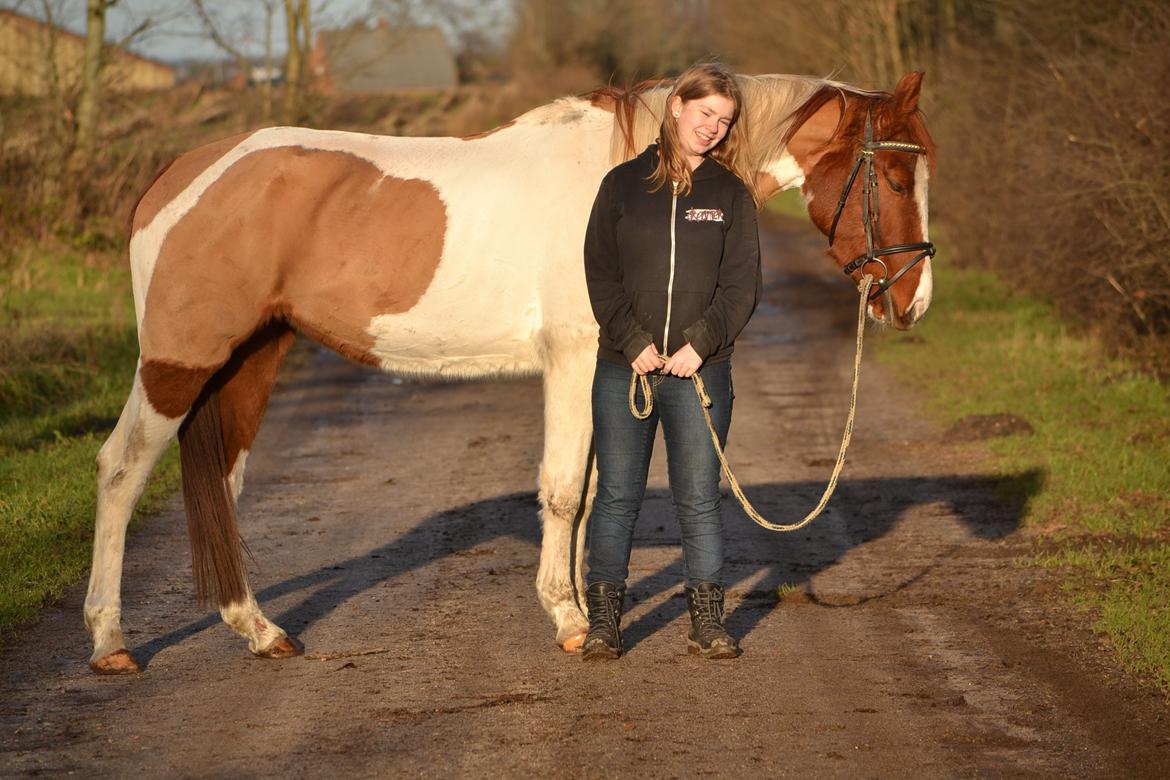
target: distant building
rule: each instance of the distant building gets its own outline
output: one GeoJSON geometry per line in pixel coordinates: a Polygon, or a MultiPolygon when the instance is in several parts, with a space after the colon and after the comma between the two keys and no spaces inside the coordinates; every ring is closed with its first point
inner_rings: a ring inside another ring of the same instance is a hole
{"type": "MultiPolygon", "coordinates": [[[[9,11],[0,11],[0,94],[44,95],[50,93],[54,78],[62,91],[70,91],[80,84],[84,59],[85,37],[49,25],[41,21],[9,11]]],[[[144,91],[169,89],[175,85],[175,70],[169,66],[117,49],[106,49],[113,55],[104,72],[104,82],[112,91],[144,91]]]]}
{"type": "Polygon", "coordinates": [[[376,27],[357,26],[341,29],[320,31],[317,35],[311,61],[315,87],[325,92],[377,92],[416,89],[441,89],[455,86],[457,82],[456,61],[445,37],[438,28],[394,28],[381,23],[376,27]]]}
{"type": "Polygon", "coordinates": [[[266,83],[277,84],[283,83],[283,72],[281,68],[274,66],[270,67],[262,64],[258,64],[251,67],[249,75],[249,84],[258,85],[266,83]]]}

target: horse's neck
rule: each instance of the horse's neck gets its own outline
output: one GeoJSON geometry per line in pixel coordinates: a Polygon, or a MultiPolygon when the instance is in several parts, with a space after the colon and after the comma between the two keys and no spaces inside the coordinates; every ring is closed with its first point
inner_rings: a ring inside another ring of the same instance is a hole
{"type": "MultiPolygon", "coordinates": [[[[661,114],[669,88],[659,87],[642,94],[630,126],[622,127],[623,118],[620,111],[599,106],[580,98],[564,98],[534,109],[514,119],[515,132],[509,133],[509,138],[527,135],[535,128],[540,128],[539,133],[525,139],[525,144],[548,145],[563,143],[568,139],[580,144],[587,157],[593,159],[588,149],[594,149],[602,134],[609,135],[611,166],[640,152],[657,137],[661,114]],[[625,136],[632,128],[632,139],[625,136]]],[[[787,129],[790,117],[817,89],[826,84],[825,80],[803,76],[771,74],[744,77],[742,84],[750,128],[753,160],[759,172],[771,177],[770,192],[801,185],[804,178],[803,171],[779,140],[787,129]]]]}
{"type": "Polygon", "coordinates": [[[748,109],[748,117],[752,149],[751,155],[757,169],[758,185],[766,197],[785,189],[800,186],[804,181],[805,173],[787,147],[779,142],[790,127],[792,116],[815,92],[826,84],[825,80],[811,77],[780,74],[746,77],[742,84],[748,109]]]}

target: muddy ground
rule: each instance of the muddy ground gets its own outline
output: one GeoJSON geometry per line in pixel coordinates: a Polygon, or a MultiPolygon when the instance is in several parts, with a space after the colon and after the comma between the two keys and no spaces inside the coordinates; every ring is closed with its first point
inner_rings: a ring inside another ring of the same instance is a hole
{"type": "MultiPolygon", "coordinates": [[[[732,662],[705,662],[687,655],[680,552],[659,448],[632,559],[626,657],[615,663],[587,664],[559,650],[534,594],[539,537],[535,484],[542,437],[538,380],[458,385],[405,383],[317,352],[279,388],[252,458],[242,504],[243,530],[255,558],[253,580],[267,614],[303,641],[308,656],[282,661],[257,660],[217,618],[194,607],[181,506],[177,499],[133,533],[126,558],[123,626],[145,673],[134,677],[97,678],[85,667],[90,647],[81,619],[82,584],[0,653],[0,775],[351,776],[736,776],[950,777],[954,776],[1153,777],[1170,775],[1170,709],[1161,695],[1111,669],[1108,649],[1088,631],[1089,618],[1063,608],[1054,578],[1014,563],[1031,543],[1019,530],[1017,510],[1000,502],[976,450],[957,445],[923,418],[920,392],[868,360],[850,464],[827,514],[802,533],[779,535],[759,530],[727,500],[730,630],[742,638],[743,656],[732,662]]],[[[855,294],[823,258],[823,239],[803,224],[774,223],[764,233],[767,293],[735,356],[736,405],[729,456],[758,507],[774,519],[797,519],[815,502],[828,475],[847,407],[855,294]]],[[[1043,475],[1021,473],[1018,484],[1035,484],[1043,475]]],[[[929,319],[911,338],[930,338],[929,319]]]]}

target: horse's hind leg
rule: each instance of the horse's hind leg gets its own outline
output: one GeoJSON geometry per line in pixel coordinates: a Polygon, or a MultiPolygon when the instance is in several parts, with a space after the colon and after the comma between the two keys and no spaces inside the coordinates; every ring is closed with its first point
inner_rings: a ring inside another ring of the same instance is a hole
{"type": "Polygon", "coordinates": [[[134,383],[117,425],[99,452],[97,460],[97,505],[92,569],[84,608],[85,620],[93,638],[94,648],[90,663],[94,672],[111,674],[136,672],[140,669],[127,649],[120,626],[120,588],[127,525],[152,469],[178,430],[182,417],[170,418],[154,410],[146,399],[140,371],[136,373],[134,383]]]}
{"type": "MultiPolygon", "coordinates": [[[[234,504],[242,491],[245,462],[265,411],[282,360],[294,338],[294,332],[282,323],[273,322],[263,328],[237,349],[232,358],[216,378],[223,383],[218,390],[228,482],[234,504]]],[[[249,650],[259,656],[274,658],[288,657],[299,654],[299,648],[281,628],[265,617],[245,579],[243,597],[220,604],[220,614],[225,623],[247,639],[249,650]]]]}
{"type": "Polygon", "coordinates": [[[591,390],[596,348],[595,336],[587,334],[580,337],[546,338],[544,346],[544,391],[545,425],[544,451],[539,484],[542,509],[542,549],[536,584],[539,599],[544,609],[556,621],[556,640],[566,651],[574,652],[582,646],[588,626],[587,618],[581,606],[584,595],[584,582],[582,573],[585,527],[596,482],[586,473],[592,431],[591,390]],[[573,535],[575,522],[578,527],[575,541],[573,535]]]}

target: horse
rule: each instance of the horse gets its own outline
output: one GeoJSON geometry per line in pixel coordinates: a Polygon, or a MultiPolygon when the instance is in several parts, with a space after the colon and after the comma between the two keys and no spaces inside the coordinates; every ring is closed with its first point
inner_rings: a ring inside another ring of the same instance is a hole
{"type": "MultiPolygon", "coordinates": [[[[589,623],[579,603],[584,534],[577,532],[592,503],[590,393],[598,332],[587,298],[582,256],[586,219],[603,174],[654,141],[672,83],[665,80],[558,99],[486,132],[462,138],[406,138],[292,127],[259,129],[202,146],[180,156],[161,171],[133,209],[129,253],[140,354],[125,407],[97,457],[96,541],[83,615],[93,641],[90,669],[107,675],[140,671],[121,631],[121,584],[126,528],[149,475],[172,438],[178,437],[195,588],[201,604],[214,605],[257,657],[282,658],[300,654],[301,645],[264,615],[248,582],[235,512],[248,458],[280,365],[297,331],[352,360],[406,377],[461,380],[542,375],[544,396],[544,449],[538,477],[542,543],[535,590],[564,651],[579,650],[589,623]]],[[[900,248],[927,242],[927,190],[935,149],[918,106],[922,72],[903,75],[892,93],[870,91],[827,79],[784,75],[738,76],[756,187],[764,197],[800,186],[812,223],[833,239],[828,254],[856,280],[867,268],[885,270],[890,286],[868,303],[869,318],[902,329],[911,327],[929,307],[932,290],[930,257],[910,261],[900,248]],[[917,155],[866,152],[862,132],[900,141],[917,155]],[[852,187],[858,166],[867,154],[870,169],[864,192],[852,187]],[[880,258],[873,253],[873,235],[901,243],[880,258]]]]}

